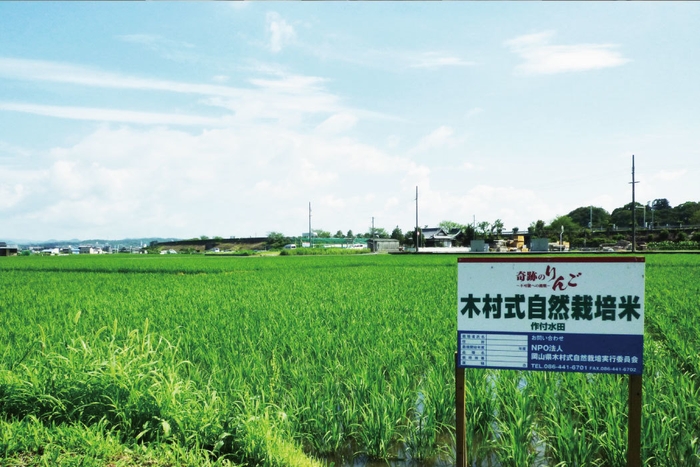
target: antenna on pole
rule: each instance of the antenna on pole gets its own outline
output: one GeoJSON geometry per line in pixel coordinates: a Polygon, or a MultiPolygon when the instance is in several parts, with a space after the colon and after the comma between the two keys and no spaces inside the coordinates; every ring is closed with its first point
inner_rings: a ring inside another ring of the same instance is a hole
{"type": "Polygon", "coordinates": [[[634,155],[632,155],[632,180],[630,183],[632,186],[632,239],[632,252],[636,252],[636,214],[635,191],[635,185],[640,182],[635,181],[635,168],[634,155]]]}

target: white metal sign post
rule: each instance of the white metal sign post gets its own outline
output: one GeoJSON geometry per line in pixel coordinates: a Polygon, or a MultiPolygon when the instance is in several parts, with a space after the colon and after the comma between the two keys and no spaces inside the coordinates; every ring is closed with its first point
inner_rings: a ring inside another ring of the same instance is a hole
{"type": "MultiPolygon", "coordinates": [[[[644,257],[479,257],[458,259],[457,346],[456,369],[479,368],[630,374],[630,433],[635,423],[632,417],[641,417],[641,376],[643,368],[644,296],[644,257]],[[639,414],[634,413],[632,396],[639,393],[639,414]]],[[[628,456],[628,465],[638,465],[632,460],[628,456]]],[[[631,444],[638,444],[638,440],[630,439],[631,444]]]]}

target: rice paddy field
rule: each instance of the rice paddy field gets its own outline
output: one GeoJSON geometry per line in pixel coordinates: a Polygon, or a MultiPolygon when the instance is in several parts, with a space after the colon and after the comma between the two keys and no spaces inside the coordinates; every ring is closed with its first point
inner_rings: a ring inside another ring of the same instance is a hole
{"type": "MultiPolygon", "coordinates": [[[[63,257],[0,257],[0,466],[182,466],[231,465],[294,466],[349,465],[440,466],[454,464],[456,312],[456,256],[384,255],[221,258],[196,256],[84,255],[63,257]]],[[[466,372],[467,447],[470,466],[626,466],[627,376],[596,374],[475,370],[466,372]]],[[[647,466],[700,466],[700,254],[650,255],[646,260],[645,366],[643,383],[642,458],[647,466]]]]}

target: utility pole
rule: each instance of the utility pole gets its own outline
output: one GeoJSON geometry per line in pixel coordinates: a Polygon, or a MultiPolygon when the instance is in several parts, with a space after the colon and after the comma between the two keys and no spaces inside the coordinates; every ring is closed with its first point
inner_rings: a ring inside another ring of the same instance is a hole
{"type": "Polygon", "coordinates": [[[311,206],[311,202],[309,202],[309,224],[308,231],[310,247],[312,248],[313,246],[312,236],[311,223],[312,211],[311,206]]]}
{"type": "Polygon", "coordinates": [[[416,214],[415,235],[415,243],[416,253],[418,253],[419,249],[420,237],[418,223],[418,186],[416,186],[416,195],[415,199],[416,205],[416,214]]]}
{"type": "Polygon", "coordinates": [[[636,216],[635,193],[635,187],[636,183],[638,183],[635,179],[635,170],[634,155],[632,155],[632,181],[630,182],[632,186],[632,252],[636,252],[636,216]]]}
{"type": "Polygon", "coordinates": [[[374,217],[372,217],[371,232],[371,233],[370,237],[373,238],[375,237],[375,232],[374,217]]]}

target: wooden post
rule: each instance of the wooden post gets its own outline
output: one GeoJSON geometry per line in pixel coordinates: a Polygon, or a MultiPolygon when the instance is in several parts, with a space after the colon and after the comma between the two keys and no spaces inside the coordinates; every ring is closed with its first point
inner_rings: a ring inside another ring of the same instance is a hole
{"type": "Polygon", "coordinates": [[[627,467],[641,467],[641,425],[642,403],[642,375],[638,375],[630,374],[628,385],[628,440],[627,467]]]}
{"type": "Polygon", "coordinates": [[[455,351],[455,377],[456,385],[455,390],[456,404],[456,467],[467,467],[466,437],[466,423],[465,400],[465,369],[459,366],[459,354],[455,351]]]}

